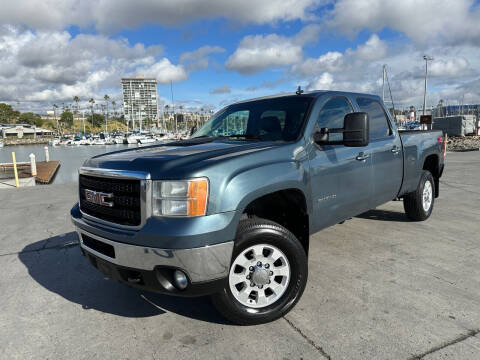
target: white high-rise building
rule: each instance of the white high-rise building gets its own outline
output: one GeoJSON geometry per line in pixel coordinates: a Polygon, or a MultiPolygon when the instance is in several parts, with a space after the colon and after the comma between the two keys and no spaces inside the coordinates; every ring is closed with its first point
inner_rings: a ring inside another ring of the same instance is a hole
{"type": "Polygon", "coordinates": [[[130,129],[142,129],[147,119],[151,121],[152,124],[157,124],[158,118],[158,106],[157,83],[156,79],[140,77],[134,78],[122,78],[123,102],[123,111],[125,119],[130,129]]]}

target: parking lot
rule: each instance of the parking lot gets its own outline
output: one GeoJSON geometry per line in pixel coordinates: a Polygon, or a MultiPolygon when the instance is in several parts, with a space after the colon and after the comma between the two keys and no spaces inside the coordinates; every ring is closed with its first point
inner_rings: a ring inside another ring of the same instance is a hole
{"type": "Polygon", "coordinates": [[[0,359],[84,359],[258,359],[421,359],[480,359],[480,152],[448,153],[445,171],[432,217],[426,222],[414,223],[406,219],[401,202],[392,202],[314,235],[310,244],[308,285],[302,299],[288,315],[270,324],[246,327],[232,325],[219,317],[208,298],[176,298],[136,290],[104,278],[82,257],[68,213],[77,196],[75,185],[56,185],[0,191],[0,266],[2,270],[0,281],[0,359]]]}

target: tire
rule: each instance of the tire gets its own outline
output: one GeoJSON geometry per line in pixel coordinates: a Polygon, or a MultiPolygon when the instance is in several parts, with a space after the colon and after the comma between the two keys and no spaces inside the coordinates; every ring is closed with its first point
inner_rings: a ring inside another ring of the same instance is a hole
{"type": "Polygon", "coordinates": [[[435,198],[435,183],[432,175],[428,170],[423,170],[417,189],[417,190],[406,195],[403,200],[404,209],[408,218],[414,221],[423,221],[429,218],[433,210],[435,198]]]}
{"type": "Polygon", "coordinates": [[[212,301],[217,310],[227,319],[239,325],[252,325],[270,322],[284,315],[293,308],[302,295],[306,285],[308,270],[308,262],[306,253],[300,242],[289,230],[274,222],[259,218],[250,218],[240,221],[237,231],[232,257],[232,263],[224,289],[219,293],[212,295],[212,301]],[[277,276],[276,274],[289,272],[289,276],[277,276]],[[264,262],[259,267],[258,260],[264,262]],[[256,285],[255,281],[265,285],[256,285]],[[267,285],[264,281],[270,281],[267,285]],[[257,292],[257,298],[253,294],[257,292]]]}

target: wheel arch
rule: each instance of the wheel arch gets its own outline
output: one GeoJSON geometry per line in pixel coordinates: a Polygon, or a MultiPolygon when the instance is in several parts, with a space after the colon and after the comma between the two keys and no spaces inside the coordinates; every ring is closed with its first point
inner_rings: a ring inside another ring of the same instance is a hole
{"type": "Polygon", "coordinates": [[[438,198],[439,194],[439,180],[442,174],[442,170],[440,166],[440,159],[438,155],[439,154],[431,154],[425,157],[422,168],[424,170],[428,170],[432,175],[434,180],[435,190],[435,198],[438,198]]]}
{"type": "Polygon", "coordinates": [[[274,222],[284,227],[296,236],[302,245],[307,255],[309,248],[309,215],[307,201],[305,194],[300,188],[288,187],[281,189],[266,193],[251,199],[245,205],[242,210],[242,217],[256,217],[266,219],[274,222]]]}

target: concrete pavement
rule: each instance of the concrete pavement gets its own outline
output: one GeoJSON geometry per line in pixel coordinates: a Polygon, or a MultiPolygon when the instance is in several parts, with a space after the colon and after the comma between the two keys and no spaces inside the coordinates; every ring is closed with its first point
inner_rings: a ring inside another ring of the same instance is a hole
{"type": "Polygon", "coordinates": [[[431,218],[427,222],[413,223],[406,220],[401,202],[393,202],[317,234],[311,238],[308,285],[302,299],[286,317],[262,326],[240,327],[228,323],[219,316],[207,298],[183,299],[139,291],[103,278],[80,254],[68,213],[76,198],[76,187],[72,185],[56,185],[0,191],[0,265],[3,275],[0,279],[0,359],[68,358],[73,359],[236,359],[241,358],[258,359],[421,359],[474,359],[480,357],[480,153],[448,153],[446,171],[441,181],[441,193],[431,218]]]}

